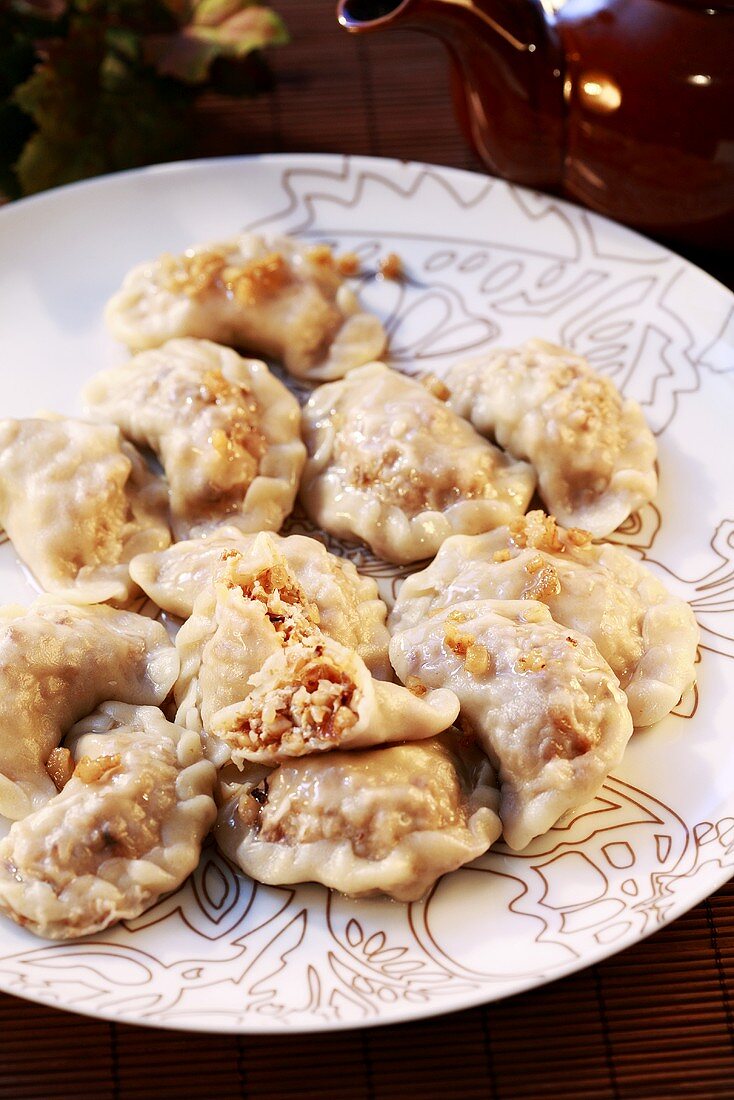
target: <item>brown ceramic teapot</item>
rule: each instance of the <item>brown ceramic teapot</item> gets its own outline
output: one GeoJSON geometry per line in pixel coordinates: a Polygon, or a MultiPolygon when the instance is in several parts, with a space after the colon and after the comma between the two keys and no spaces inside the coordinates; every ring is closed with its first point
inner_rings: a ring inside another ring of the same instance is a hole
{"type": "Polygon", "coordinates": [[[559,192],[602,213],[653,234],[707,246],[734,248],[734,0],[675,0],[340,0],[338,14],[342,26],[355,33],[396,27],[416,29],[438,37],[446,44],[453,62],[456,106],[462,128],[491,172],[530,187],[559,192]]]}

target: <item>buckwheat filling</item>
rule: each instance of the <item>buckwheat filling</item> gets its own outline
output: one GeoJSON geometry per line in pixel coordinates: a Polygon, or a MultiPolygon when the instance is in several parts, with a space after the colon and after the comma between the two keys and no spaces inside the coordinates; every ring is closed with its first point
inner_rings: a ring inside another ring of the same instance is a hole
{"type": "Polygon", "coordinates": [[[242,559],[242,554],[236,548],[222,553],[222,561],[231,563],[229,576],[222,577],[227,587],[239,589],[245,599],[258,601],[265,606],[270,621],[285,645],[301,640],[311,635],[320,622],[318,607],[309,599],[284,560],[262,569],[245,579],[237,577],[237,562],[242,559]]]}
{"type": "Polygon", "coordinates": [[[348,672],[328,659],[323,643],[309,644],[296,642],[285,653],[285,665],[278,668],[250,693],[244,702],[220,724],[215,717],[213,724],[216,733],[232,747],[232,758],[235,763],[244,759],[243,751],[278,746],[293,757],[338,746],[358,720],[357,708],[360,696],[359,690],[348,672]]]}

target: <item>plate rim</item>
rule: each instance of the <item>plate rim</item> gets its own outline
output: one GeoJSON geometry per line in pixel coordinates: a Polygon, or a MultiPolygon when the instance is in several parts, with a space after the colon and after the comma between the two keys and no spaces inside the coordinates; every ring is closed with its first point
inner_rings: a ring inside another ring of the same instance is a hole
{"type": "Polygon", "coordinates": [[[108,173],[56,186],[34,194],[9,201],[0,207],[0,222],[19,209],[27,209],[32,205],[50,202],[71,192],[104,186],[111,182],[127,178],[172,174],[181,174],[210,167],[253,163],[314,162],[325,161],[347,165],[386,165],[407,167],[412,166],[444,174],[492,181],[519,193],[540,196],[573,210],[595,222],[620,230],[674,258],[711,282],[731,298],[734,306],[734,290],[668,244],[657,240],[635,228],[608,217],[561,195],[528,187],[489,173],[424,161],[368,154],[344,154],[333,152],[277,152],[267,153],[192,158],[162,162],[108,173]]]}

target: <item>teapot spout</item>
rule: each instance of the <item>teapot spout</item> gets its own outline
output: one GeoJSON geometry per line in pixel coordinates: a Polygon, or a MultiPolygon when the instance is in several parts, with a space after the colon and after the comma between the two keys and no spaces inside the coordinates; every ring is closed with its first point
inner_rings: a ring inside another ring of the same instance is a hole
{"type": "Polygon", "coordinates": [[[350,32],[361,32],[378,28],[401,20],[401,16],[410,5],[412,0],[339,0],[337,8],[337,15],[340,25],[350,32]]]}
{"type": "Polygon", "coordinates": [[[453,63],[453,85],[455,105],[462,128],[484,163],[494,173],[526,186],[549,190],[560,188],[562,179],[564,126],[563,75],[562,53],[551,15],[547,15],[543,0],[339,0],[337,13],[340,24],[351,33],[372,32],[393,27],[412,29],[437,37],[447,48],[453,63]]]}

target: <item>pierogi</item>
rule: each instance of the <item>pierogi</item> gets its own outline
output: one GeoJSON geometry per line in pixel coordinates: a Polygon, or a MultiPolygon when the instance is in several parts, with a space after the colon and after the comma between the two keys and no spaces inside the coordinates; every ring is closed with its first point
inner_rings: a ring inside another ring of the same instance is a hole
{"type": "Polygon", "coordinates": [[[22,818],[56,794],[51,757],[72,724],[84,717],[100,704],[112,698],[129,704],[162,705],[176,679],[180,662],[162,624],[139,615],[102,606],[73,606],[45,597],[30,608],[10,607],[0,608],[0,813],[11,819],[22,818]]]}
{"type": "Polygon", "coordinates": [[[162,895],[178,887],[198,864],[202,843],[215,818],[213,765],[204,759],[199,735],[169,723],[157,707],[134,707],[110,701],[72,729],[68,740],[76,767],[61,791],[24,820],[15,823],[0,844],[0,909],[18,923],[43,938],[66,939],[95,933],[122,919],[137,917],[162,895]]]}
{"type": "Polygon", "coordinates": [[[564,530],[541,512],[532,512],[507,526],[484,535],[447,539],[433,562],[424,570],[405,579],[389,622],[393,634],[418,624],[438,610],[463,601],[490,598],[503,600],[538,599],[547,605],[555,621],[589,636],[611,667],[626,694],[635,727],[651,725],[665,717],[695,679],[695,664],[699,630],[690,606],[670,592],[647,567],[618,545],[592,543],[588,533],[577,529],[564,530]]]}
{"type": "Polygon", "coordinates": [[[315,881],[354,897],[385,894],[403,902],[420,899],[440,876],[483,854],[499,836],[498,799],[494,774],[485,757],[471,743],[451,732],[438,738],[357,752],[338,752],[288,761],[271,771],[255,767],[246,772],[240,790],[220,809],[215,834],[218,844],[229,858],[258,881],[276,885],[315,881]]]}
{"type": "Polygon", "coordinates": [[[584,358],[542,340],[531,340],[515,349],[493,349],[479,357],[455,365],[445,378],[451,394],[448,405],[471,422],[477,430],[506,448],[515,458],[530,460],[538,476],[538,490],[548,510],[567,526],[582,526],[598,538],[611,534],[636,508],[653,499],[657,491],[656,444],[638,403],[622,396],[610,379],[597,373],[584,358]]]}
{"type": "Polygon", "coordinates": [[[269,536],[261,534],[253,553],[246,558],[235,550],[227,552],[212,585],[198,597],[192,615],[180,630],[175,642],[181,658],[181,672],[174,690],[178,722],[203,732],[209,756],[220,765],[231,759],[240,765],[244,760],[273,763],[282,757],[331,750],[343,745],[357,747],[407,738],[406,725],[418,737],[429,737],[449,727],[458,714],[458,704],[451,692],[439,692],[420,700],[401,686],[374,679],[359,654],[328,637],[319,627],[319,609],[307,596],[269,536]]]}
{"type": "Polygon", "coordinates": [[[157,347],[174,337],[195,337],[207,339],[281,361],[291,374],[306,379],[323,380],[341,377],[349,370],[381,355],[387,339],[379,318],[361,310],[356,295],[340,276],[330,249],[284,237],[269,239],[248,232],[225,241],[192,247],[179,256],[167,254],[130,270],[119,292],[109,301],[105,315],[112,334],[135,352],[157,347]]]}
{"type": "MultiPolygon", "coordinates": [[[[385,623],[388,609],[380,598],[376,582],[359,574],[352,563],[329,552],[321,542],[303,535],[281,536],[268,532],[266,545],[281,555],[309,601],[318,610],[318,624],[326,635],[356,651],[376,678],[386,680],[394,678],[388,655],[389,636],[385,623]]],[[[235,549],[241,553],[245,569],[250,555],[254,561],[260,560],[262,540],[259,535],[245,535],[236,528],[223,527],[208,537],[180,542],[163,551],[138,556],[130,564],[131,576],[149,597],[166,612],[186,620],[192,613],[197,597],[211,585],[225,552],[235,549]]]]}
{"type": "Polygon", "coordinates": [[[426,689],[449,688],[459,697],[463,727],[475,734],[498,773],[501,789],[500,812],[506,844],[517,851],[526,847],[532,839],[548,831],[563,814],[595,797],[610,770],[619,763],[633,728],[625,697],[614,674],[589,638],[554,622],[547,607],[536,601],[508,601],[484,600],[454,605],[395,635],[389,648],[392,662],[402,682],[426,689]]]}
{"type": "Polygon", "coordinates": [[[243,359],[234,351],[205,340],[179,339],[134,357],[128,364],[98,373],[83,390],[87,414],[94,419],[117,424],[128,440],[152,450],[162,463],[169,489],[172,528],[177,539],[204,534],[227,522],[248,533],[279,528],[293,506],[306,453],[300,438],[300,411],[296,399],[261,361],[243,359]]]}
{"type": "Polygon", "coordinates": [[[122,439],[119,429],[111,424],[88,424],[78,419],[44,418],[0,421],[0,519],[17,553],[44,589],[84,602],[110,601],[124,605],[138,592],[130,579],[127,562],[136,554],[160,549],[170,544],[166,490],[162,480],[150,473],[136,449],[122,439]]]}
{"type": "MultiPolygon", "coordinates": [[[[89,935],[141,914],[194,872],[210,829],[225,856],[258,882],[279,886],[315,882],[354,898],[383,895],[405,903],[423,899],[440,877],[482,856],[501,837],[517,852],[593,799],[620,761],[633,730],[667,716],[694,679],[699,632],[691,609],[623,548],[598,542],[657,493],[656,444],[640,407],[573,352],[538,339],[456,363],[444,379],[411,377],[377,360],[386,351],[387,331],[345,280],[360,262],[323,244],[246,232],[143,263],[131,270],[105,310],[107,326],[133,357],[92,377],[83,391],[86,421],[49,415],[0,422],[0,520],[21,560],[47,592],[30,607],[0,607],[0,814],[13,824],[0,844],[0,912],[38,936],[61,940],[89,935]],[[377,558],[402,566],[434,558],[402,583],[390,618],[375,581],[312,537],[278,534],[299,496],[318,533],[369,547],[377,558]],[[143,594],[181,623],[173,643],[164,625],[124,609],[143,594]],[[266,363],[240,354],[264,355],[312,391],[303,408],[266,363]],[[528,508],[535,489],[559,519],[528,508]]],[[[391,254],[377,277],[399,278],[401,260],[391,254]]],[[[398,332],[405,304],[389,323],[398,332]]]]}
{"type": "Polygon", "coordinates": [[[345,379],[316,389],[303,411],[303,431],[309,454],[301,486],[301,499],[310,518],[330,533],[351,541],[362,540],[379,556],[391,562],[407,563],[431,556],[449,534],[483,532],[507,522],[525,511],[534,489],[534,477],[528,464],[514,461],[481,437],[423,385],[377,362],[352,371],[345,379]]]}
{"type": "Polygon", "coordinates": [[[317,631],[276,650],[249,679],[246,697],[216,712],[211,719],[209,731],[228,745],[232,762],[240,766],[246,761],[271,765],[289,758],[341,749],[360,749],[388,742],[417,740],[436,735],[449,727],[459,714],[459,703],[451,691],[435,690],[420,699],[400,685],[374,679],[357,653],[317,631]]]}

